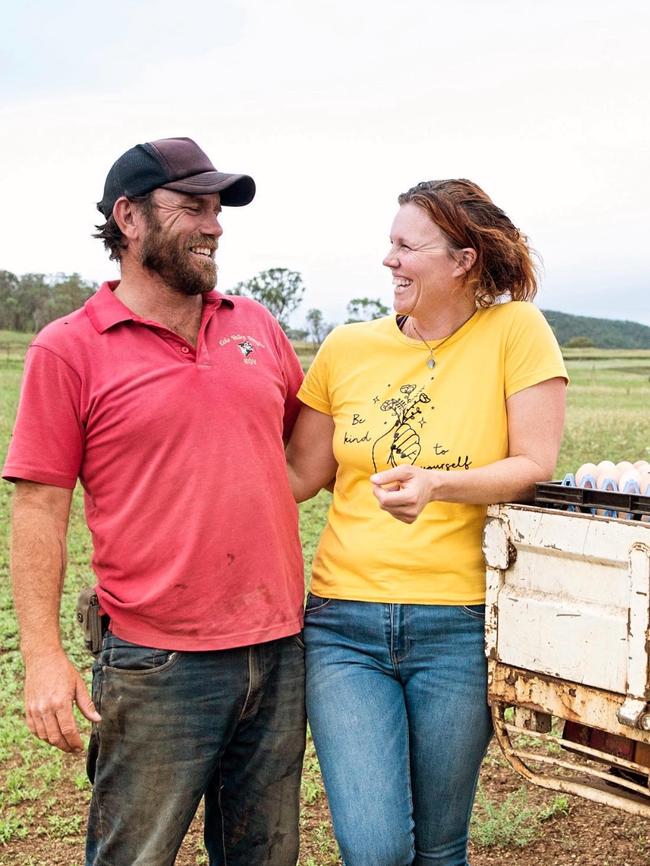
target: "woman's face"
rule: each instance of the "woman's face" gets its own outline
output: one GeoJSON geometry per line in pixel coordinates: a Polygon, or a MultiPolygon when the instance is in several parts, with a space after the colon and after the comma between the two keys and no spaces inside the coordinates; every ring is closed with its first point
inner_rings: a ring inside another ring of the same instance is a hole
{"type": "Polygon", "coordinates": [[[393,306],[398,314],[416,316],[431,312],[450,301],[452,292],[464,270],[451,255],[447,240],[442,232],[423,209],[411,202],[401,206],[393,222],[391,230],[391,249],[382,262],[392,272],[394,293],[393,306]]]}

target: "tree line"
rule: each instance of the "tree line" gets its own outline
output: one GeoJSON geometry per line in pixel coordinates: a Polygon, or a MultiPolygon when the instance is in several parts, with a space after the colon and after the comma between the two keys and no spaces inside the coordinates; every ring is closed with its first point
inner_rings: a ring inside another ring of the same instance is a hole
{"type": "Polygon", "coordinates": [[[50,274],[29,273],[18,276],[6,270],[0,270],[0,330],[9,330],[30,333],[36,333],[49,322],[64,315],[81,306],[97,290],[97,284],[83,279],[78,273],[67,275],[62,273],[50,274]]]}
{"type": "MultiPolygon", "coordinates": [[[[97,283],[83,279],[79,274],[49,274],[30,273],[19,276],[5,270],[0,270],[0,330],[35,333],[48,323],[80,307],[97,290],[97,283]]],[[[239,283],[227,293],[252,297],[268,308],[291,339],[309,341],[319,346],[336,323],[328,322],[320,308],[310,308],[305,315],[305,325],[301,328],[291,326],[290,320],[304,301],[305,287],[302,275],[297,271],[276,267],[261,272],[255,276],[239,283]]],[[[606,347],[650,349],[650,328],[639,323],[575,316],[554,311],[543,311],[562,346],[606,347]]],[[[348,302],[346,323],[374,319],[388,314],[390,309],[377,298],[359,297],[348,302]]]]}
{"type": "MultiPolygon", "coordinates": [[[[98,288],[95,282],[85,280],[78,274],[45,274],[31,273],[18,276],[6,270],[0,270],[0,329],[34,334],[51,321],[67,314],[83,305],[98,288]]],[[[248,280],[238,283],[228,294],[252,297],[268,308],[291,339],[308,340],[319,345],[335,324],[326,321],[322,311],[316,308],[309,309],[305,315],[305,328],[291,327],[289,320],[302,303],[305,290],[302,274],[280,267],[265,270],[248,280]]],[[[347,304],[348,322],[362,321],[388,314],[388,309],[379,299],[355,298],[347,304]]]]}
{"type": "Polygon", "coordinates": [[[636,322],[573,315],[545,309],[544,314],[560,344],[568,348],[581,348],[650,349],[650,327],[636,322]]]}

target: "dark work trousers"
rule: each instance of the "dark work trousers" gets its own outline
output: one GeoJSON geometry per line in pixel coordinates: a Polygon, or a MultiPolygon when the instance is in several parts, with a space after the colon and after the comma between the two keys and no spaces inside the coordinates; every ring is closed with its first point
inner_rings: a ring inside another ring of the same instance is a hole
{"type": "Polygon", "coordinates": [[[305,742],[304,679],[304,646],[299,635],[252,646],[219,651],[183,652],[147,648],[120,639],[108,632],[93,671],[93,698],[103,721],[93,726],[88,757],[88,773],[93,785],[86,850],[86,866],[171,866],[202,797],[206,799],[204,837],[211,866],[295,866],[298,855],[299,788],[305,742]]]}

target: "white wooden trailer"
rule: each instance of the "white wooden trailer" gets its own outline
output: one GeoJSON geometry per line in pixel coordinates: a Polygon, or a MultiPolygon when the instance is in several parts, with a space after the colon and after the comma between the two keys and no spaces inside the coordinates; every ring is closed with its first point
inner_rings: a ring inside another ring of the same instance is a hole
{"type": "Polygon", "coordinates": [[[540,507],[509,504],[490,506],[483,538],[487,569],[486,649],[489,669],[489,698],[498,742],[512,767],[533,783],[650,817],[650,524],[645,516],[630,520],[540,507]]]}

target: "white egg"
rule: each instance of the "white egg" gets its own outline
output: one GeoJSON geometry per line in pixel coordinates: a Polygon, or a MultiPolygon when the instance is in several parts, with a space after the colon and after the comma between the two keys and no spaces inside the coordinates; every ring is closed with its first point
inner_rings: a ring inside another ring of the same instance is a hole
{"type": "Polygon", "coordinates": [[[618,478],[625,471],[629,469],[633,469],[634,468],[632,463],[628,461],[621,461],[616,464],[617,476],[618,478]]]}
{"type": "Polygon", "coordinates": [[[639,484],[641,477],[639,472],[632,466],[628,469],[624,469],[619,476],[618,481],[618,488],[620,492],[624,492],[627,484],[633,482],[639,484]]]}
{"type": "Polygon", "coordinates": [[[582,486],[582,482],[585,477],[590,476],[595,479],[598,471],[596,465],[592,463],[585,463],[579,467],[575,474],[575,477],[577,486],[582,486]]]}
{"type": "Polygon", "coordinates": [[[611,478],[618,479],[618,474],[616,471],[616,465],[610,460],[601,460],[599,464],[597,465],[598,475],[601,475],[606,478],[611,478]]]}
{"type": "Polygon", "coordinates": [[[650,462],[643,460],[639,460],[634,463],[634,468],[636,468],[639,472],[643,473],[650,470],[650,462]]]}

